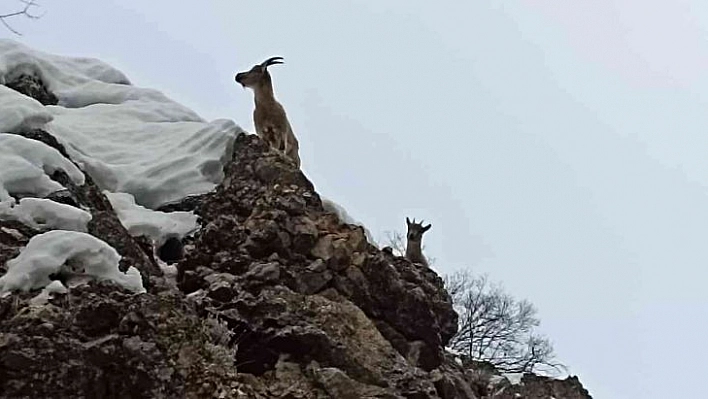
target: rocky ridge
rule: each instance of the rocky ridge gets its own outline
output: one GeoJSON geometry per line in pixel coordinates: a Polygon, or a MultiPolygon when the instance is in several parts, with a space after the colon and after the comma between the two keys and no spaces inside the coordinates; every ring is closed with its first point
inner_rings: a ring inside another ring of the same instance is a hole
{"type": "MultiPolygon", "coordinates": [[[[464,369],[443,348],[457,330],[457,318],[441,278],[431,270],[399,258],[368,243],[362,227],[340,223],[335,215],[325,211],[312,183],[284,157],[268,148],[257,136],[241,134],[235,141],[232,160],[225,168],[225,178],[214,192],[165,206],[161,210],[192,210],[201,217],[201,231],[184,242],[184,256],[177,264],[176,286],[160,269],[149,241],[142,237],[131,237],[121,224],[107,199],[90,178],[79,188],[59,172],[51,177],[69,189],[51,196],[53,200],[89,210],[93,216],[88,232],[110,244],[123,256],[121,267],[134,266],[140,270],[148,293],[135,295],[107,283],[91,283],[71,289],[70,294],[56,295],[45,305],[35,306],[29,302],[36,293],[17,293],[0,299],[0,397],[231,398],[590,398],[576,379],[556,380],[527,375],[516,385],[493,373],[464,369]]],[[[38,231],[18,223],[0,221],[0,274],[4,274],[5,261],[14,257],[38,231]]],[[[22,75],[6,85],[44,102],[53,96],[36,76],[22,75]]],[[[19,133],[67,153],[51,135],[38,129],[19,133]]]]}

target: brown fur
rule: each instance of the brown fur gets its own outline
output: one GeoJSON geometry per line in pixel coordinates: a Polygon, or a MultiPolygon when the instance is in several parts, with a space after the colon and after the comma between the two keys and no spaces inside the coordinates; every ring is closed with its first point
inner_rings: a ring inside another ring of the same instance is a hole
{"type": "Polygon", "coordinates": [[[256,133],[273,148],[279,151],[295,162],[296,166],[300,168],[299,144],[294,134],[283,106],[275,99],[271,77],[267,69],[269,65],[281,63],[279,57],[274,57],[254,66],[249,71],[238,73],[234,79],[244,87],[250,88],[254,91],[255,108],[253,114],[256,133]]]}
{"type": "Polygon", "coordinates": [[[422,252],[422,240],[423,234],[431,228],[431,223],[424,227],[422,220],[420,223],[416,223],[414,218],[412,223],[407,217],[406,219],[407,227],[408,228],[407,235],[407,243],[406,247],[405,258],[414,263],[418,263],[423,265],[429,267],[427,259],[422,252]]]}

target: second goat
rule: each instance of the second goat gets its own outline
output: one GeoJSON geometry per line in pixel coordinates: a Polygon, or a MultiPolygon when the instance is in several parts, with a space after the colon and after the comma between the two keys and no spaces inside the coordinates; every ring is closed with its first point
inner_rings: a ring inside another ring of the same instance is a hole
{"type": "Polygon", "coordinates": [[[407,228],[407,243],[406,247],[405,258],[414,263],[419,263],[429,268],[428,262],[422,251],[422,240],[423,234],[431,228],[431,223],[423,227],[423,221],[417,224],[414,218],[412,223],[408,218],[406,218],[407,228]]]}

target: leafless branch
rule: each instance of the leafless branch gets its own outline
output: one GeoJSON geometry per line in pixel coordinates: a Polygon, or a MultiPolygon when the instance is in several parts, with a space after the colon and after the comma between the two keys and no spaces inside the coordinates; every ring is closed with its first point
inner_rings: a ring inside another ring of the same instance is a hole
{"type": "Polygon", "coordinates": [[[393,249],[394,255],[399,256],[404,256],[406,248],[406,241],[405,236],[401,233],[397,231],[387,231],[384,241],[387,245],[393,249]]]}
{"type": "Polygon", "coordinates": [[[490,363],[503,372],[523,372],[538,371],[550,374],[564,368],[555,359],[552,345],[547,338],[539,335],[533,329],[539,325],[535,307],[529,301],[518,301],[504,292],[500,286],[490,284],[486,276],[473,276],[468,270],[445,277],[445,283],[459,317],[459,330],[450,343],[451,347],[466,356],[469,361],[490,363]]]}
{"type": "Polygon", "coordinates": [[[42,16],[34,13],[34,9],[38,8],[40,5],[33,0],[19,0],[20,3],[25,4],[21,9],[16,11],[3,14],[0,14],[0,21],[5,27],[16,35],[21,36],[22,34],[11,26],[7,20],[17,17],[25,17],[31,19],[38,19],[42,16]]]}

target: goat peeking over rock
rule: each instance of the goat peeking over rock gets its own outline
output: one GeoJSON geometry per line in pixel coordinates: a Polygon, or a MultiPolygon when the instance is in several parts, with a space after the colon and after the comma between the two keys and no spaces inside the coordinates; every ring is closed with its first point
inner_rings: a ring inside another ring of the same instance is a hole
{"type": "Polygon", "coordinates": [[[254,91],[255,108],[253,114],[256,133],[273,148],[281,152],[295,162],[296,166],[300,168],[299,144],[293,132],[285,111],[281,104],[275,99],[271,77],[267,69],[268,65],[283,64],[283,57],[272,57],[259,64],[255,65],[249,71],[237,73],[234,79],[245,88],[250,88],[254,91]]]}
{"type": "Polygon", "coordinates": [[[422,235],[431,228],[431,223],[423,227],[423,221],[416,223],[414,218],[412,223],[407,217],[406,219],[407,227],[407,243],[406,247],[405,258],[414,263],[418,263],[423,265],[429,267],[426,257],[422,253],[422,235]]]}

